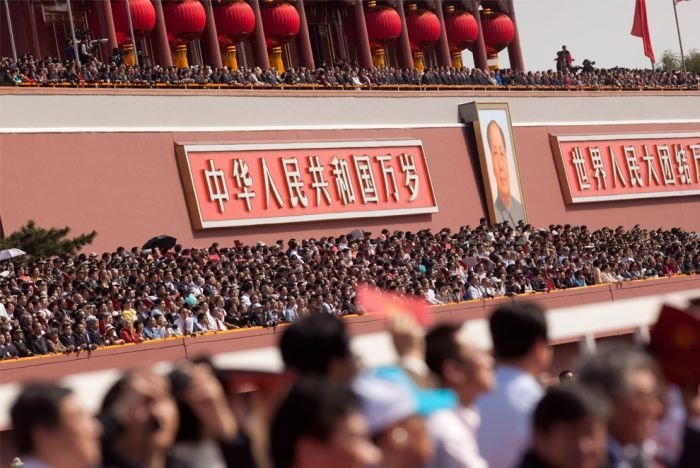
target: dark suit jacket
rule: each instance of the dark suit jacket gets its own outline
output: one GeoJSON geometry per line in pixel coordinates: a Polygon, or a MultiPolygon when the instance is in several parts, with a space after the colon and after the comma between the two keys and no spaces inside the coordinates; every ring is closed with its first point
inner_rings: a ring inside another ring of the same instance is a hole
{"type": "Polygon", "coordinates": [[[29,346],[31,350],[34,354],[41,355],[47,354],[49,352],[45,337],[32,335],[29,340],[29,346]]]}
{"type": "Polygon", "coordinates": [[[97,346],[104,346],[104,341],[97,330],[87,330],[87,333],[90,339],[91,344],[93,344],[97,346]]]}
{"type": "MultiPolygon", "coordinates": [[[[674,464],[666,464],[657,460],[653,461],[649,461],[645,468],[656,468],[660,467],[671,468],[696,468],[700,467],[700,431],[686,427],[683,439],[683,446],[679,460],[674,464]]],[[[612,455],[612,453],[609,453],[607,468],[616,468],[617,462],[612,455]]]]}
{"type": "Polygon", "coordinates": [[[59,339],[64,346],[69,347],[77,347],[77,344],[73,334],[72,333],[69,335],[59,334],[59,339]]]}

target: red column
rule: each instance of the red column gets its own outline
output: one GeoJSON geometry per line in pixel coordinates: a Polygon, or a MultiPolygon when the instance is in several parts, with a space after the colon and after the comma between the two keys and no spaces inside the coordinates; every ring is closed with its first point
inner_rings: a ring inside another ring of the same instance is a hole
{"type": "Polygon", "coordinates": [[[115,28],[113,18],[113,14],[110,0],[98,0],[96,3],[96,10],[97,8],[99,26],[101,31],[106,37],[108,39],[108,43],[103,46],[103,57],[107,58],[111,56],[113,49],[118,47],[115,28]]]}
{"type": "Polygon", "coordinates": [[[355,44],[357,52],[358,63],[361,68],[371,68],[373,65],[372,55],[366,24],[363,5],[361,0],[353,0],[356,31],[356,38],[357,44],[355,44]]]}
{"type": "Polygon", "coordinates": [[[405,68],[413,69],[414,65],[406,23],[404,5],[406,0],[397,0],[396,8],[400,16],[402,26],[401,33],[398,44],[400,65],[405,68]]]}
{"type": "Polygon", "coordinates": [[[440,66],[451,67],[452,63],[448,40],[446,35],[446,31],[443,10],[443,0],[436,0],[435,4],[436,6],[436,11],[441,27],[440,37],[438,43],[438,62],[440,66]]]}
{"type": "Polygon", "coordinates": [[[39,58],[41,57],[41,53],[39,41],[38,36],[36,20],[34,13],[33,6],[29,0],[24,0],[24,9],[26,16],[29,20],[29,24],[31,29],[28,33],[30,34],[31,53],[34,57],[39,58]]]}
{"type": "Polygon", "coordinates": [[[168,39],[163,10],[161,0],[152,0],[156,14],[156,23],[153,32],[153,38],[159,65],[163,67],[171,67],[173,64],[172,56],[168,39]]]}
{"type": "Polygon", "coordinates": [[[206,23],[202,41],[204,47],[205,59],[204,57],[205,64],[218,68],[222,68],[223,64],[218,40],[218,36],[212,7],[211,0],[204,0],[202,3],[204,7],[206,15],[206,23]]]}
{"type": "Polygon", "coordinates": [[[297,51],[303,66],[311,70],[315,69],[313,54],[305,11],[304,0],[298,0],[295,2],[300,21],[300,28],[296,37],[297,51]]]}
{"type": "MultiPolygon", "coordinates": [[[[16,49],[18,57],[32,52],[31,39],[31,32],[28,18],[25,14],[25,5],[17,2],[9,2],[10,13],[16,49]]],[[[4,1],[2,7],[2,15],[6,16],[4,1]]]]}
{"type": "Polygon", "coordinates": [[[254,60],[256,65],[264,69],[270,68],[270,64],[268,56],[260,9],[259,0],[248,0],[255,14],[255,26],[249,42],[252,47],[254,60]]]}
{"type": "Polygon", "coordinates": [[[479,0],[472,0],[472,12],[478,24],[478,35],[473,47],[473,56],[475,67],[482,70],[488,70],[488,61],[486,53],[479,8],[479,0]]]}
{"type": "Polygon", "coordinates": [[[521,46],[519,38],[519,32],[516,19],[516,15],[514,9],[514,4],[513,0],[508,0],[508,14],[514,26],[515,33],[514,38],[508,48],[510,67],[512,69],[520,71],[525,71],[524,63],[523,59],[521,46]]]}

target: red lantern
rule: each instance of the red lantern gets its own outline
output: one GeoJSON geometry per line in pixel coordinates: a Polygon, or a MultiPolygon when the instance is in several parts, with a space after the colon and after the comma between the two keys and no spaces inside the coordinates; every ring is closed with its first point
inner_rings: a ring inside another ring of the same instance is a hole
{"type": "Polygon", "coordinates": [[[506,14],[498,13],[484,12],[481,17],[483,36],[487,55],[492,56],[497,54],[511,43],[515,35],[515,30],[512,20],[506,14]]]}
{"type": "Polygon", "coordinates": [[[261,16],[267,45],[269,48],[281,46],[293,38],[298,33],[300,26],[300,20],[299,15],[295,7],[287,3],[280,3],[273,6],[261,8],[261,16]]]}
{"type": "Polygon", "coordinates": [[[181,2],[163,2],[163,11],[168,38],[169,42],[187,42],[197,37],[204,29],[206,22],[206,15],[203,5],[197,0],[185,0],[181,2]]]}
{"type": "Polygon", "coordinates": [[[365,10],[365,20],[370,43],[373,48],[380,48],[399,37],[402,28],[400,16],[393,8],[386,7],[384,8],[376,8],[365,10]]]}
{"type": "MultiPolygon", "coordinates": [[[[155,25],[156,19],[156,15],[154,7],[150,0],[129,0],[129,9],[135,37],[137,40],[149,35],[155,25]]],[[[126,0],[114,0],[111,5],[115,30],[118,43],[131,42],[131,38],[126,6],[126,0]]]]}
{"type": "Polygon", "coordinates": [[[214,6],[214,15],[219,41],[223,43],[230,42],[236,43],[241,41],[251,34],[255,25],[255,16],[252,7],[244,1],[238,1],[233,3],[229,3],[219,6],[214,6]]]}
{"type": "Polygon", "coordinates": [[[448,42],[451,50],[461,51],[476,40],[478,36],[478,24],[475,17],[469,13],[459,13],[445,17],[445,26],[448,42]]]}
{"type": "Polygon", "coordinates": [[[425,11],[410,15],[406,17],[406,24],[410,42],[413,49],[420,49],[429,44],[436,42],[440,38],[441,28],[439,18],[433,12],[425,11]]]}

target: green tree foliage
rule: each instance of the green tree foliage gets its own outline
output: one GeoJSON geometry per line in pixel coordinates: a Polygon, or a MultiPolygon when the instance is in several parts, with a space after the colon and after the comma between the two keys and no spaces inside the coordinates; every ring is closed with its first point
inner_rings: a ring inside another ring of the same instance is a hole
{"type": "Polygon", "coordinates": [[[692,49],[685,59],[687,71],[696,73],[700,74],[700,51],[697,49],[692,49]]]}
{"type": "MultiPolygon", "coordinates": [[[[680,55],[675,53],[670,50],[665,50],[658,65],[661,69],[672,71],[677,71],[682,69],[682,63],[681,65],[680,55]]],[[[685,56],[685,63],[687,71],[696,73],[700,73],[700,51],[696,49],[692,49],[685,56]]]]}
{"type": "Polygon", "coordinates": [[[658,66],[664,70],[673,71],[679,70],[681,67],[681,62],[678,54],[673,53],[671,50],[665,50],[661,59],[658,66]]]}
{"type": "Polygon", "coordinates": [[[56,255],[73,255],[82,247],[89,244],[93,241],[97,234],[94,230],[88,234],[83,234],[73,238],[66,238],[70,231],[70,227],[45,229],[37,226],[33,220],[29,220],[27,224],[3,239],[0,239],[0,250],[11,248],[18,248],[22,250],[32,257],[46,257],[56,255]]]}

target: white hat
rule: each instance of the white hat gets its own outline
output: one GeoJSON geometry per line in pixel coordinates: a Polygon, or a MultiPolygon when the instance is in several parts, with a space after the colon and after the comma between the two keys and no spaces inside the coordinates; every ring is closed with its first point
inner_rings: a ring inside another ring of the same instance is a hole
{"type": "Polygon", "coordinates": [[[405,389],[398,385],[373,375],[364,374],[356,379],[353,388],[360,397],[362,402],[362,411],[367,421],[371,434],[377,434],[388,427],[417,413],[417,407],[413,396],[405,389]]]}

